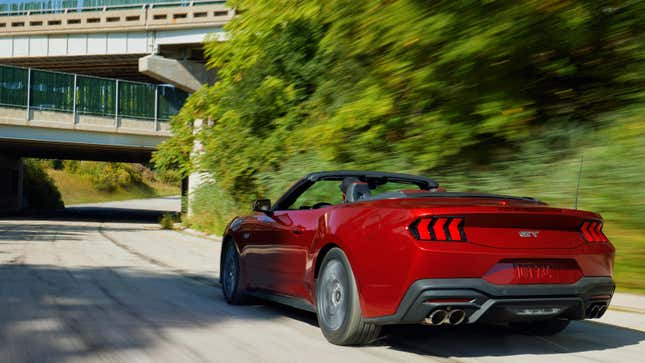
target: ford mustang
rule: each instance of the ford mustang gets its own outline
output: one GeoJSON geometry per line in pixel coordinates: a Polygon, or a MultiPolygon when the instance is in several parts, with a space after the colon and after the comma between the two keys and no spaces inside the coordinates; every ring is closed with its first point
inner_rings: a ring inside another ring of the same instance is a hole
{"type": "Polygon", "coordinates": [[[550,207],[534,198],[474,193],[446,192],[434,179],[405,174],[354,171],[314,172],[299,180],[273,204],[264,198],[253,202],[254,214],[233,219],[225,230],[220,265],[222,290],[227,302],[238,305],[251,295],[315,312],[323,335],[332,343],[343,345],[365,344],[378,338],[382,326],[393,324],[459,325],[480,322],[502,323],[532,334],[550,335],[560,332],[573,320],[601,318],[610,303],[615,287],[612,277],[615,250],[603,232],[603,220],[597,213],[550,207]]]}

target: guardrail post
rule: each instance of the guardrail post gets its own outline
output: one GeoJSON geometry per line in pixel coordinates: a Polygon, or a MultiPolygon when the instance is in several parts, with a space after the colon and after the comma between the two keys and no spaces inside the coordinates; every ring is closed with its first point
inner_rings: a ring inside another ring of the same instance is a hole
{"type": "Polygon", "coordinates": [[[26,111],[26,119],[28,122],[31,118],[30,113],[31,93],[31,68],[27,68],[27,90],[26,111]]]}
{"type": "Polygon", "coordinates": [[[158,109],[159,91],[159,87],[157,84],[155,87],[155,93],[154,112],[154,130],[155,132],[159,130],[158,127],[158,109]]]}
{"type": "Polygon", "coordinates": [[[116,82],[115,101],[115,127],[118,128],[119,126],[118,118],[119,108],[119,81],[117,78],[116,82]]]}
{"type": "Polygon", "coordinates": [[[77,74],[74,74],[73,83],[73,124],[75,125],[77,122],[77,74]]]}

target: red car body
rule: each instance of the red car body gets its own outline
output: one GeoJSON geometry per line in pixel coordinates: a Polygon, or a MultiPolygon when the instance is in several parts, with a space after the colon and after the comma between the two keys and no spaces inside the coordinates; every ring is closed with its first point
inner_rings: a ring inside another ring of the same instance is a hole
{"type": "Polygon", "coordinates": [[[614,290],[612,276],[614,248],[602,232],[602,217],[591,212],[550,207],[534,199],[491,195],[441,192],[435,184],[420,189],[385,193],[384,197],[300,210],[281,209],[280,205],[318,180],[340,180],[350,175],[366,181],[414,177],[405,175],[363,172],[326,172],[310,174],[297,183],[269,211],[256,211],[251,215],[234,219],[226,229],[225,238],[234,241],[239,254],[240,286],[249,293],[315,311],[315,286],[323,256],[330,248],[339,247],[346,255],[356,280],[363,320],[379,325],[423,322],[433,310],[446,306],[463,308],[467,312],[466,323],[481,320],[519,320],[523,319],[518,307],[559,308],[558,316],[574,319],[600,317],[608,305],[614,290]]]}

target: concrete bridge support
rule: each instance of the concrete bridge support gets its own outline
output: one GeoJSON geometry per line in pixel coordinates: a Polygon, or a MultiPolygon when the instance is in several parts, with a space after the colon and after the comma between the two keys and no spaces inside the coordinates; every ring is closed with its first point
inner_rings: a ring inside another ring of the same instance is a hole
{"type": "MultiPolygon", "coordinates": [[[[198,138],[195,138],[191,157],[195,162],[195,171],[189,175],[186,181],[185,200],[187,205],[185,206],[188,216],[194,215],[193,202],[194,204],[195,193],[203,184],[212,181],[210,173],[201,170],[198,164],[199,158],[203,152],[203,146],[201,142],[198,138]]],[[[196,135],[204,126],[204,120],[200,119],[196,119],[194,122],[194,127],[193,131],[196,135]]]]}
{"type": "Polygon", "coordinates": [[[0,154],[0,213],[20,210],[23,206],[23,174],[24,172],[22,159],[18,157],[0,154]]]}
{"type": "Polygon", "coordinates": [[[202,64],[187,60],[179,60],[167,58],[157,55],[149,55],[139,59],[139,71],[144,74],[165,83],[173,84],[178,88],[190,93],[197,91],[202,85],[212,83],[215,79],[215,72],[207,70],[204,64],[202,64]]]}

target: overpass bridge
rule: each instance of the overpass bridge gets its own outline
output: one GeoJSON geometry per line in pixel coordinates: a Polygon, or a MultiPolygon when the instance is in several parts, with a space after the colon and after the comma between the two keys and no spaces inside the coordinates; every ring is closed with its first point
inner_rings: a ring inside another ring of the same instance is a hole
{"type": "Polygon", "coordinates": [[[188,94],[172,86],[97,77],[8,66],[0,66],[0,209],[20,209],[21,202],[22,157],[133,162],[147,162],[159,143],[170,137],[168,119],[179,111],[188,94]]]}
{"type": "Polygon", "coordinates": [[[201,0],[190,1],[182,0],[39,0],[29,1],[8,0],[4,7],[0,5],[0,64],[5,64],[140,81],[170,83],[188,92],[195,91],[203,84],[213,80],[214,74],[205,70],[202,46],[205,39],[224,40],[225,34],[222,28],[235,14],[235,9],[229,9],[222,0],[215,1],[201,0]]]}
{"type": "Polygon", "coordinates": [[[206,70],[202,47],[205,40],[222,41],[227,39],[222,27],[235,16],[236,11],[227,7],[225,1],[189,0],[5,0],[0,5],[0,118],[0,211],[21,208],[22,157],[138,162],[147,162],[158,144],[170,136],[167,119],[180,109],[188,94],[214,79],[214,72],[206,70]]]}

